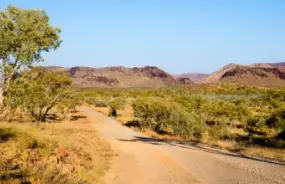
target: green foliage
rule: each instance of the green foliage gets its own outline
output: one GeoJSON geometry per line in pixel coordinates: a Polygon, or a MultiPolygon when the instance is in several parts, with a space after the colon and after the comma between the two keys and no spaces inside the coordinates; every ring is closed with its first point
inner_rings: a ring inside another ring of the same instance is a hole
{"type": "Polygon", "coordinates": [[[264,128],[265,124],[265,120],[266,122],[265,118],[261,117],[252,117],[248,119],[246,126],[246,131],[250,133],[250,134],[257,133],[261,132],[261,129],[264,128]]]}
{"type": "Polygon", "coordinates": [[[139,123],[136,123],[143,129],[150,129],[162,134],[166,130],[174,135],[198,139],[205,138],[220,140],[230,139],[231,141],[235,140],[238,136],[245,138],[242,136],[257,135],[266,138],[266,136],[274,136],[285,129],[285,115],[281,112],[285,112],[285,93],[284,89],[253,88],[239,85],[203,85],[191,88],[177,88],[133,90],[111,90],[95,89],[82,92],[95,99],[99,99],[106,106],[112,107],[111,103],[113,99],[126,99],[126,103],[132,103],[135,116],[139,123]],[[237,132],[231,132],[232,130],[237,132]]]}
{"type": "Polygon", "coordinates": [[[275,113],[269,116],[266,120],[266,125],[270,128],[276,128],[281,130],[285,130],[285,111],[283,110],[280,111],[275,113]]]}
{"type": "Polygon", "coordinates": [[[169,128],[173,130],[173,135],[178,135],[184,137],[193,137],[202,138],[202,132],[203,126],[198,118],[194,114],[188,113],[179,104],[171,102],[161,98],[143,98],[139,99],[133,103],[134,115],[140,121],[142,128],[152,129],[159,133],[169,128]]]}
{"type": "Polygon", "coordinates": [[[207,129],[208,137],[212,140],[217,140],[215,141],[219,140],[230,139],[229,133],[229,129],[225,124],[221,123],[219,124],[213,125],[207,129]]]}
{"type": "Polygon", "coordinates": [[[5,103],[8,107],[13,108],[19,107],[28,112],[38,121],[45,121],[48,114],[56,105],[66,102],[68,107],[74,107],[77,103],[77,98],[74,97],[73,92],[71,88],[71,80],[67,74],[63,73],[53,73],[45,71],[40,68],[35,68],[30,71],[23,73],[23,76],[13,81],[9,86],[7,95],[5,98],[5,103]],[[69,99],[73,99],[72,101],[69,99]]]}
{"type": "Polygon", "coordinates": [[[0,36],[1,40],[0,47],[0,60],[3,60],[3,65],[5,80],[5,86],[9,84],[12,79],[16,76],[18,72],[22,67],[26,66],[31,67],[34,63],[44,60],[41,56],[42,52],[47,52],[52,49],[55,49],[59,47],[61,42],[59,35],[60,29],[49,24],[49,18],[45,11],[35,10],[30,10],[20,9],[14,6],[8,6],[7,10],[0,11],[0,36]]]}
{"type": "Polygon", "coordinates": [[[105,107],[109,106],[109,102],[111,101],[111,95],[109,94],[102,93],[99,91],[94,92],[88,91],[84,91],[80,93],[83,98],[84,96],[84,101],[87,103],[96,107],[105,107]]]}
{"type": "Polygon", "coordinates": [[[124,98],[114,98],[116,99],[112,99],[109,103],[110,109],[109,116],[113,116],[116,117],[120,114],[118,114],[118,110],[120,110],[124,108],[126,104],[126,102],[124,98]]]}
{"type": "Polygon", "coordinates": [[[96,98],[94,99],[89,99],[86,101],[90,104],[94,105],[96,107],[106,107],[110,104],[109,103],[107,99],[96,98]]]}
{"type": "Polygon", "coordinates": [[[109,103],[109,106],[114,109],[118,110],[123,109],[126,105],[126,100],[123,98],[116,98],[112,99],[109,103]]]}
{"type": "Polygon", "coordinates": [[[99,90],[100,91],[96,91],[96,93],[88,91],[85,91],[80,94],[85,97],[85,102],[96,107],[110,107],[110,111],[109,116],[118,116],[118,112],[116,111],[124,109],[127,104],[127,96],[129,96],[125,94],[120,91],[108,91],[102,92],[99,90]]]}

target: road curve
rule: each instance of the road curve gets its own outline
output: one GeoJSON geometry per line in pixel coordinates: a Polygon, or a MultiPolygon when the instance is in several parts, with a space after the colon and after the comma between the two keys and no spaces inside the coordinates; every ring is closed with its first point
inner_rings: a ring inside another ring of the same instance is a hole
{"type": "Polygon", "coordinates": [[[109,141],[113,150],[117,153],[112,163],[111,168],[106,177],[106,184],[188,184],[192,183],[219,184],[285,184],[285,165],[255,158],[246,158],[241,155],[209,148],[198,146],[200,145],[172,142],[163,142],[143,135],[128,128],[123,126],[118,122],[88,107],[82,107],[81,109],[94,124],[95,128],[101,137],[109,141]]]}

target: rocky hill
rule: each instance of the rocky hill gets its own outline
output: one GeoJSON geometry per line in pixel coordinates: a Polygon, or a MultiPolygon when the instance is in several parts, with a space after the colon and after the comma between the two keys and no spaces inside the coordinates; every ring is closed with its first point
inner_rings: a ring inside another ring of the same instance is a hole
{"type": "Polygon", "coordinates": [[[95,87],[102,88],[155,88],[164,87],[187,86],[192,86],[196,83],[215,83],[220,82],[244,84],[252,86],[275,87],[285,86],[285,63],[257,63],[249,65],[230,64],[211,74],[192,73],[177,75],[173,75],[173,76],[157,67],[151,66],[128,68],[120,66],[114,67],[95,68],[87,67],[76,67],[68,68],[53,66],[45,67],[45,70],[57,72],[68,72],[73,79],[75,86],[79,88],[91,88],[95,87]]]}
{"type": "Polygon", "coordinates": [[[256,63],[258,64],[246,65],[230,64],[215,72],[210,75],[203,80],[203,83],[229,82],[234,83],[239,83],[248,85],[255,86],[274,87],[285,86],[285,73],[280,67],[273,64],[268,64],[256,63]]]}
{"type": "Polygon", "coordinates": [[[278,63],[269,63],[267,64],[273,67],[276,67],[281,71],[285,73],[285,62],[280,62],[278,63]]]}
{"type": "Polygon", "coordinates": [[[202,80],[208,76],[208,74],[198,73],[187,73],[183,74],[173,75],[173,77],[177,79],[182,78],[187,78],[196,83],[198,83],[202,81],[202,80]]]}
{"type": "Polygon", "coordinates": [[[152,66],[128,68],[120,66],[116,67],[93,68],[89,67],[77,67],[67,68],[51,66],[49,67],[44,67],[49,71],[61,72],[64,71],[70,73],[76,87],[81,88],[91,88],[95,87],[104,88],[152,88],[161,87],[182,86],[191,85],[194,83],[188,79],[184,79],[180,78],[176,79],[166,72],[162,70],[157,67],[152,66]]]}
{"type": "Polygon", "coordinates": [[[285,66],[285,62],[279,62],[277,63],[267,63],[267,64],[272,66],[275,67],[285,66]]]}

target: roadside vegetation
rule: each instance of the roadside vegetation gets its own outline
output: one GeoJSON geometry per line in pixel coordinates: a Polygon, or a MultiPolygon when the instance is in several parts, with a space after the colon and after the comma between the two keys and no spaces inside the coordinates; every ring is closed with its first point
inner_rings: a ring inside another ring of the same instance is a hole
{"type": "Polygon", "coordinates": [[[72,88],[72,82],[69,76],[65,73],[57,73],[45,71],[41,68],[37,67],[27,71],[20,73],[21,77],[19,77],[12,81],[7,88],[3,103],[5,109],[8,114],[2,113],[4,115],[3,119],[4,118],[10,121],[15,117],[18,117],[14,115],[20,115],[30,117],[31,121],[43,122],[48,120],[63,119],[67,117],[75,109],[76,105],[80,105],[80,97],[72,88]]]}
{"type": "Polygon", "coordinates": [[[43,61],[42,53],[57,49],[61,45],[60,33],[60,29],[49,24],[49,18],[45,11],[37,10],[28,10],[22,9],[12,6],[8,6],[6,10],[0,11],[0,47],[1,77],[0,112],[0,184],[12,183],[19,184],[46,184],[55,183],[59,184],[98,183],[103,183],[101,179],[105,171],[108,167],[108,162],[112,155],[109,145],[98,137],[91,122],[90,123],[83,113],[77,112],[76,107],[81,104],[82,98],[72,87],[72,81],[67,73],[55,72],[46,71],[44,68],[38,67],[38,63],[43,61]]]}
{"type": "Polygon", "coordinates": [[[175,139],[205,143],[234,151],[280,159],[285,159],[285,89],[252,88],[243,86],[219,85],[198,86],[191,88],[146,89],[114,90],[95,89],[75,91],[72,86],[72,81],[67,73],[55,72],[50,72],[41,67],[37,67],[39,62],[43,61],[42,53],[57,49],[61,45],[60,29],[49,24],[49,17],[44,11],[36,10],[24,10],[10,5],[8,8],[0,12],[0,50],[1,72],[3,79],[0,106],[0,184],[13,183],[37,183],[41,184],[58,183],[100,183],[104,172],[108,167],[108,162],[112,155],[108,144],[100,139],[93,130],[93,126],[84,115],[76,111],[76,107],[83,102],[90,104],[98,110],[118,119],[127,126],[146,132],[163,139],[175,139]]]}
{"type": "Polygon", "coordinates": [[[72,121],[66,121],[58,123],[43,123],[37,124],[29,122],[21,123],[16,122],[12,123],[0,123],[0,184],[20,183],[47,184],[54,183],[63,184],[68,183],[72,184],[85,183],[103,183],[102,178],[109,166],[109,162],[113,154],[108,143],[98,137],[94,129],[92,123],[85,118],[84,114],[78,113],[72,114],[72,121]]]}
{"type": "MultiPolygon", "coordinates": [[[[95,106],[97,110],[106,113],[116,111],[116,116],[124,125],[133,127],[138,130],[147,132],[154,136],[161,138],[197,141],[233,151],[283,160],[285,159],[285,154],[284,150],[285,146],[285,93],[284,89],[275,89],[248,87],[241,85],[219,85],[205,85],[188,88],[159,89],[149,90],[138,89],[134,90],[87,90],[80,92],[91,105],[95,106]],[[117,106],[112,106],[115,102],[121,104],[117,106]]],[[[112,112],[108,115],[114,115],[112,112]]]]}

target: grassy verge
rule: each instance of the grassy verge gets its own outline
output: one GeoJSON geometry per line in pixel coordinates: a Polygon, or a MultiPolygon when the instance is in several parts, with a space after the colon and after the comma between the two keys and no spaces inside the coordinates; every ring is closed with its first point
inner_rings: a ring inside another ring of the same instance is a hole
{"type": "Polygon", "coordinates": [[[83,114],[77,113],[72,116],[70,122],[56,123],[41,123],[37,124],[33,123],[0,123],[0,183],[31,183],[46,184],[55,183],[59,184],[63,183],[67,184],[78,183],[102,183],[102,177],[108,167],[108,163],[112,155],[110,148],[108,143],[99,138],[94,130],[93,126],[83,114]],[[64,157],[57,161],[61,154],[59,150],[64,150],[64,157]]]}

